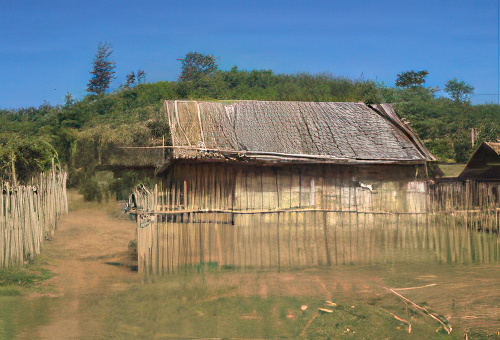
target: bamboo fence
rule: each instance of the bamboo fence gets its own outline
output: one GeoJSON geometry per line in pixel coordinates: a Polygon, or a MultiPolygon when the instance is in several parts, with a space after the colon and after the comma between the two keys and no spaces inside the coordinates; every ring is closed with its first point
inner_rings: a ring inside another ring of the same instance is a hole
{"type": "Polygon", "coordinates": [[[235,175],[236,183],[233,193],[225,192],[225,185],[216,185],[224,180],[216,175],[201,175],[201,182],[173,181],[148,192],[135,192],[138,207],[138,241],[139,271],[146,275],[162,275],[207,267],[234,268],[238,270],[261,269],[281,270],[330,265],[408,261],[475,262],[496,262],[500,260],[498,187],[495,183],[459,182],[437,184],[429,182],[385,183],[373,191],[355,185],[344,176],[325,176],[319,179],[290,176],[289,171],[273,176],[261,176],[247,173],[235,175]]]}
{"type": "Polygon", "coordinates": [[[58,217],[68,212],[66,185],[67,177],[66,173],[56,171],[54,167],[52,171],[32,179],[32,186],[10,186],[8,182],[0,184],[2,191],[0,198],[0,267],[13,267],[23,265],[26,260],[33,259],[40,253],[43,241],[49,234],[53,234],[56,228],[58,217]]]}

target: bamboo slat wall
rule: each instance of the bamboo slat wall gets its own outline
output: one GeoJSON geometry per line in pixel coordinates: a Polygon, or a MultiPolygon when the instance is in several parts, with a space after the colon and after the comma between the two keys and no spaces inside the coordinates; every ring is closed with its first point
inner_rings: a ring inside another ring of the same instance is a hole
{"type": "Polygon", "coordinates": [[[139,207],[138,235],[139,270],[148,273],[163,274],[177,271],[195,264],[245,268],[297,268],[375,260],[379,251],[378,243],[393,239],[389,235],[400,227],[401,220],[409,218],[405,215],[414,215],[417,225],[428,204],[425,182],[381,182],[376,189],[367,184],[355,180],[361,175],[349,168],[332,166],[280,168],[274,167],[242,167],[220,166],[216,164],[184,164],[175,168],[164,181],[164,188],[159,186],[149,193],[143,191],[134,193],[139,207]]]}
{"type": "Polygon", "coordinates": [[[433,203],[430,207],[432,212],[438,212],[445,215],[449,215],[456,219],[461,219],[465,226],[476,231],[483,231],[487,233],[499,233],[499,222],[500,204],[499,200],[500,182],[480,182],[468,180],[465,181],[436,183],[430,187],[431,199],[433,203]]]}
{"type": "Polygon", "coordinates": [[[26,260],[35,258],[40,252],[42,244],[46,236],[54,232],[57,220],[61,215],[68,212],[66,189],[67,174],[53,170],[49,173],[40,175],[32,180],[32,185],[11,187],[8,183],[1,183],[2,194],[0,196],[0,267],[9,267],[20,266],[26,260]]]}

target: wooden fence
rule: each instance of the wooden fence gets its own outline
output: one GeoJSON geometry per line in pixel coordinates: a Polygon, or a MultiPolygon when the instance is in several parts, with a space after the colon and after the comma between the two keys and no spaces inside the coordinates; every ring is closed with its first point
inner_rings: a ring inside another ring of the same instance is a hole
{"type": "Polygon", "coordinates": [[[405,261],[480,262],[496,262],[500,260],[500,245],[498,237],[498,198],[495,184],[468,182],[441,183],[409,182],[402,193],[390,186],[381,186],[378,190],[368,191],[352,186],[340,187],[337,192],[349,196],[348,200],[339,205],[319,208],[245,209],[222,209],[216,205],[203,207],[179,203],[179,197],[190,197],[185,185],[179,185],[175,191],[163,191],[159,186],[150,192],[143,191],[135,193],[139,208],[138,229],[139,272],[149,275],[163,275],[193,268],[210,266],[243,269],[290,269],[354,263],[372,263],[405,261]],[[405,211],[395,211],[390,203],[397,197],[402,198],[404,193],[405,211]]]}
{"type": "Polygon", "coordinates": [[[431,200],[433,203],[430,207],[432,212],[441,212],[455,217],[462,220],[464,225],[471,229],[488,233],[492,232],[498,234],[500,226],[499,225],[500,203],[499,199],[500,187],[500,182],[481,182],[466,180],[468,181],[445,182],[433,184],[430,187],[431,200]]]}
{"type": "Polygon", "coordinates": [[[13,187],[6,183],[1,183],[2,194],[0,198],[0,268],[19,266],[23,264],[25,260],[33,259],[40,253],[43,242],[47,235],[55,232],[57,220],[61,215],[68,212],[66,188],[67,173],[53,171],[40,175],[32,180],[32,186],[17,186],[13,187]]]}

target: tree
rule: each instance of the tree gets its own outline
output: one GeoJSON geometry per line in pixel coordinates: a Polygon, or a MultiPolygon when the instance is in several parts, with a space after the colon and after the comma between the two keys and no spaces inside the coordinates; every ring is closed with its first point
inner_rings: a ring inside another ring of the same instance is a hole
{"type": "Polygon", "coordinates": [[[67,92],[65,96],[65,105],[64,107],[68,108],[73,106],[74,105],[76,101],[72,95],[71,93],[67,92]]]}
{"type": "Polygon", "coordinates": [[[127,74],[126,78],[126,82],[124,86],[126,88],[130,88],[135,86],[136,80],[136,76],[134,72],[132,71],[131,73],[127,74]]]}
{"type": "Polygon", "coordinates": [[[108,89],[112,79],[114,78],[115,71],[114,70],[116,66],[114,62],[110,60],[110,57],[113,52],[111,44],[101,42],[98,46],[97,52],[93,59],[93,68],[90,72],[92,76],[87,85],[87,91],[91,93],[99,95],[104,93],[108,89]]]}
{"type": "Polygon", "coordinates": [[[449,81],[445,85],[444,91],[448,93],[452,99],[456,102],[470,102],[470,95],[473,94],[475,88],[471,85],[467,84],[463,81],[458,81],[455,77],[449,81]]]}
{"type": "Polygon", "coordinates": [[[180,59],[182,63],[181,70],[181,74],[178,79],[182,82],[189,81],[198,80],[204,76],[214,74],[218,69],[217,58],[212,55],[204,54],[196,52],[190,52],[182,59],[180,59]]]}
{"type": "Polygon", "coordinates": [[[144,84],[145,82],[146,72],[143,70],[138,70],[136,75],[133,71],[126,75],[126,81],[124,85],[120,85],[120,89],[121,88],[129,89],[134,87],[138,84],[144,84]]]}
{"type": "Polygon", "coordinates": [[[143,70],[138,70],[137,75],[137,82],[140,84],[144,84],[146,80],[146,72],[143,70]]]}
{"type": "Polygon", "coordinates": [[[398,87],[408,88],[411,87],[417,87],[421,86],[425,83],[425,79],[428,74],[428,71],[424,70],[417,72],[413,71],[415,70],[410,70],[397,75],[397,78],[395,84],[398,87]]]}

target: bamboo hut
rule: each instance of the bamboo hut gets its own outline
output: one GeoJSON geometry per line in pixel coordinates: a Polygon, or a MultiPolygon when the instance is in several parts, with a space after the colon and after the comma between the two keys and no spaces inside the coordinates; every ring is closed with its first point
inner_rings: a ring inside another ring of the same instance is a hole
{"type": "MultiPolygon", "coordinates": [[[[165,106],[170,128],[171,148],[164,165],[156,171],[163,181],[140,205],[143,213],[139,215],[139,270],[149,273],[164,273],[195,263],[215,263],[220,266],[257,267],[293,267],[350,262],[369,255],[358,250],[370,246],[360,243],[363,227],[373,222],[374,214],[419,214],[426,210],[427,198],[425,181],[432,175],[427,165],[435,160],[413,131],[400,121],[390,104],[372,105],[360,103],[242,101],[224,102],[166,101],[165,106]]],[[[400,220],[398,215],[383,223],[398,225],[400,220]]],[[[370,237],[361,242],[375,242],[370,237]]]]}
{"type": "MultiPolygon", "coordinates": [[[[223,209],[276,209],[287,206],[318,207],[326,197],[322,197],[324,187],[332,187],[334,181],[367,189],[372,189],[386,182],[398,183],[401,188],[413,181],[427,179],[429,175],[427,164],[435,160],[413,131],[400,121],[390,105],[386,104],[372,106],[361,103],[275,102],[251,101],[241,101],[232,103],[183,101],[166,101],[165,105],[168,116],[173,150],[157,174],[163,178],[164,188],[187,185],[188,192],[197,185],[202,185],[191,198],[201,204],[207,197],[214,201],[220,190],[227,202],[217,202],[223,209]]],[[[188,198],[181,193],[181,205],[188,206],[188,198]]]]}

